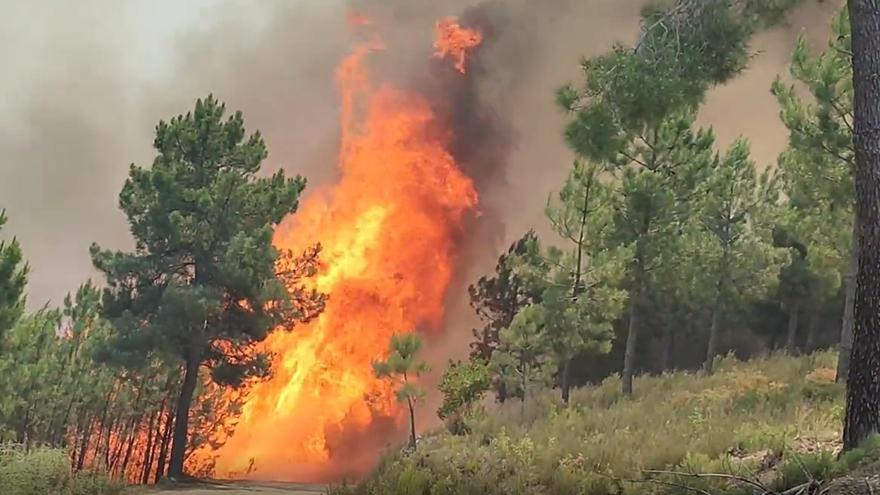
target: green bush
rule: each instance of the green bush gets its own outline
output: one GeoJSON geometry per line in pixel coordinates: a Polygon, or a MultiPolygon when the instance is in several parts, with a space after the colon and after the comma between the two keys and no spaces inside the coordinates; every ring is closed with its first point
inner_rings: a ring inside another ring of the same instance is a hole
{"type": "Polygon", "coordinates": [[[7,495],[111,495],[121,493],[121,486],[111,482],[104,474],[98,471],[83,471],[75,474],[71,471],[69,458],[65,452],[57,449],[37,449],[26,452],[21,448],[0,446],[0,493],[7,495]]]}

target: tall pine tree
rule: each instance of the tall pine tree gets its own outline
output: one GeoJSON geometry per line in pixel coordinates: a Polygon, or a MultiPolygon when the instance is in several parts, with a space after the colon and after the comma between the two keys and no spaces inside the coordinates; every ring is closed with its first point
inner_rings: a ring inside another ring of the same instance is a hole
{"type": "Polygon", "coordinates": [[[283,318],[289,316],[286,289],[275,276],[277,252],[272,244],[273,227],[294,210],[306,182],[301,177],[287,178],[282,170],[269,177],[257,176],[268,151],[259,133],[246,136],[241,112],[226,116],[225,106],[211,96],[197,101],[194,111],[157,124],[154,146],[158,153],[150,169],[132,165],[118,202],[127,217],[135,243],[134,252],[111,252],[92,245],[93,264],[106,274],[108,287],[104,296],[104,309],[120,330],[120,344],[143,347],[180,366],[183,378],[177,394],[168,475],[175,478],[183,474],[191,408],[201,368],[208,368],[215,383],[234,387],[250,377],[264,376],[268,371],[268,357],[254,349],[283,318]]]}

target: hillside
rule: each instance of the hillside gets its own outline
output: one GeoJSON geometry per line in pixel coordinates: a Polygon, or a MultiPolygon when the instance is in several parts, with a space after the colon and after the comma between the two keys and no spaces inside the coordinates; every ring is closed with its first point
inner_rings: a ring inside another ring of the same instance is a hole
{"type": "Polygon", "coordinates": [[[600,495],[616,493],[686,493],[699,489],[714,493],[753,493],[743,489],[751,480],[781,494],[790,487],[810,488],[802,484],[813,477],[817,480],[831,479],[862,465],[874,450],[871,446],[835,460],[839,447],[843,388],[834,382],[835,354],[828,352],[796,358],[781,355],[741,363],[731,358],[721,359],[716,373],[707,378],[687,371],[637,378],[633,399],[622,398],[616,376],[595,387],[574,391],[571,406],[565,409],[553,395],[544,395],[524,405],[517,401],[489,413],[482,411],[469,419],[471,434],[458,436],[438,431],[422,439],[415,455],[400,454],[385,460],[374,476],[353,490],[339,489],[339,493],[380,494],[499,494],[542,493],[600,495]],[[689,477],[678,474],[649,474],[649,470],[679,471],[685,473],[726,473],[742,479],[689,477]]]}

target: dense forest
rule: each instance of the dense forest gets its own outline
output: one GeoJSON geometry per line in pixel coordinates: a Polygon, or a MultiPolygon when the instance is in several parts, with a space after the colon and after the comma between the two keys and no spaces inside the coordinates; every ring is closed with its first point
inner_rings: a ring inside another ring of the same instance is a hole
{"type": "MultiPolygon", "coordinates": [[[[560,87],[555,102],[570,121],[560,133],[576,158],[544,211],[554,236],[526,232],[501,255],[494,270],[469,286],[470,303],[483,325],[473,330],[470,356],[439,371],[440,416],[452,437],[477,436],[494,407],[524,419],[554,396],[553,415],[577,414],[617,393],[613,407],[661,399],[654,390],[678,370],[700,387],[727,388],[732,359],[754,360],[782,370],[799,394],[818,394],[792,370],[799,355],[823,364],[830,398],[842,403],[840,388],[846,386],[843,450],[855,451],[880,428],[880,331],[875,297],[880,290],[878,182],[880,6],[875,0],[851,0],[833,19],[831,39],[818,53],[802,39],[794,47],[789,71],[767,88],[775,97],[790,141],[776,163],[755,163],[745,137],[720,150],[712,130],[695,124],[707,92],[747,71],[752,36],[783,21],[796,0],[745,1],[680,0],[653,4],[644,10],[640,35],[634,45],[620,45],[583,63],[582,83],[560,87]],[[585,403],[573,399],[584,386],[598,386],[585,403]]],[[[74,472],[95,472],[122,483],[153,484],[164,478],[211,477],[215,465],[210,455],[234,430],[250,385],[270,377],[274,356],[259,346],[273,332],[293,331],[320,316],[328,298],[313,282],[321,264],[321,244],[298,253],[273,246],[274,229],[297,208],[307,180],[262,170],[268,149],[259,132],[248,132],[243,115],[209,95],[188,112],[156,125],[153,162],[148,166],[132,165],[117,202],[129,225],[133,249],[118,251],[92,245],[90,251],[99,279],[85,282],[59,306],[27,310],[28,257],[14,237],[0,245],[0,443],[15,451],[63,450],[74,472]]],[[[374,358],[374,374],[393,388],[406,424],[406,456],[424,450],[416,414],[428,392],[418,378],[429,371],[419,354],[430,341],[411,333],[394,335],[385,354],[374,358]]],[[[385,485],[364,486],[365,493],[417,493],[385,485]]],[[[440,490],[436,484],[418,493],[470,493],[440,490]]],[[[570,493],[606,493],[578,488],[570,493]]]]}

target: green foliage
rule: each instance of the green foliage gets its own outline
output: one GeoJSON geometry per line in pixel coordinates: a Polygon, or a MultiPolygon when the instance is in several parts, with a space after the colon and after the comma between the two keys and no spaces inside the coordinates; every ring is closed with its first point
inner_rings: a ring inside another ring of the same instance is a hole
{"type": "Polygon", "coordinates": [[[437,389],[443,394],[443,402],[437,413],[441,419],[446,419],[453,415],[462,416],[470,412],[471,407],[481,399],[491,386],[490,371],[487,363],[477,360],[465,362],[451,362],[443,374],[437,389]]]}
{"type": "Polygon", "coordinates": [[[179,359],[205,362],[219,383],[237,385],[249,377],[266,375],[265,358],[257,353],[244,352],[263,339],[284,314],[276,310],[285,304],[285,289],[275,277],[276,252],[271,242],[272,227],[296,209],[298,196],[306,183],[300,177],[289,179],[280,171],[265,179],[256,176],[268,152],[259,133],[246,137],[241,113],[224,118],[225,106],[211,97],[198,101],[194,112],[158,124],[154,146],[158,152],[151,168],[133,166],[120,196],[120,207],[128,218],[137,249],[131,253],[102,251],[97,245],[91,249],[95,265],[106,274],[109,288],[105,294],[107,313],[121,330],[138,336],[164,354],[177,355],[179,359]]]}
{"type": "Polygon", "coordinates": [[[630,255],[628,248],[611,245],[609,238],[613,230],[614,195],[612,190],[601,182],[598,167],[577,161],[559,194],[548,201],[546,213],[562,242],[561,247],[551,246],[544,248],[536,238],[526,239],[519,254],[510,259],[514,273],[538,300],[526,308],[510,323],[522,325],[534,324],[540,344],[547,352],[551,361],[560,371],[563,397],[567,397],[570,384],[567,375],[572,360],[579,356],[603,354],[609,352],[613,335],[613,321],[619,317],[626,300],[626,293],[620,286],[630,255]],[[525,323],[524,318],[531,318],[533,322],[525,323]]]}
{"type": "Polygon", "coordinates": [[[779,77],[771,88],[780,105],[782,121],[789,130],[789,149],[780,157],[779,164],[791,210],[784,222],[786,228],[808,245],[808,261],[811,272],[823,283],[827,292],[834,292],[840,284],[840,272],[847,272],[852,248],[852,231],[854,194],[853,108],[852,70],[850,53],[851,36],[847,10],[843,9],[832,24],[832,36],[827,49],[818,56],[811,56],[804,38],[799,39],[792,59],[791,74],[798,85],[808,90],[811,97],[809,103],[801,98],[795,85],[785,83],[779,77]]]}
{"type": "MultiPolygon", "coordinates": [[[[23,262],[23,255],[18,241],[14,237],[10,242],[0,241],[0,337],[13,326],[23,313],[26,301],[25,290],[29,268],[27,264],[23,262]]],[[[5,210],[0,210],[0,231],[7,221],[5,210]]]]}
{"type": "Polygon", "coordinates": [[[675,113],[698,107],[710,87],[729,80],[744,69],[748,60],[748,41],[757,29],[777,22],[799,0],[752,0],[744,2],[700,1],[681,0],[672,2],[655,1],[642,11],[642,34],[633,49],[618,45],[606,54],[582,62],[585,82],[581,88],[567,86],[557,91],[557,102],[574,116],[564,132],[569,145],[581,155],[601,162],[615,159],[620,149],[640,135],[645,135],[675,113]]]}
{"type": "Polygon", "coordinates": [[[544,309],[539,305],[533,304],[526,307],[515,316],[510,326],[500,332],[501,349],[493,354],[490,365],[493,371],[500,379],[511,394],[521,398],[523,407],[536,385],[548,384],[552,370],[549,368],[548,341],[543,335],[544,309]]]}

